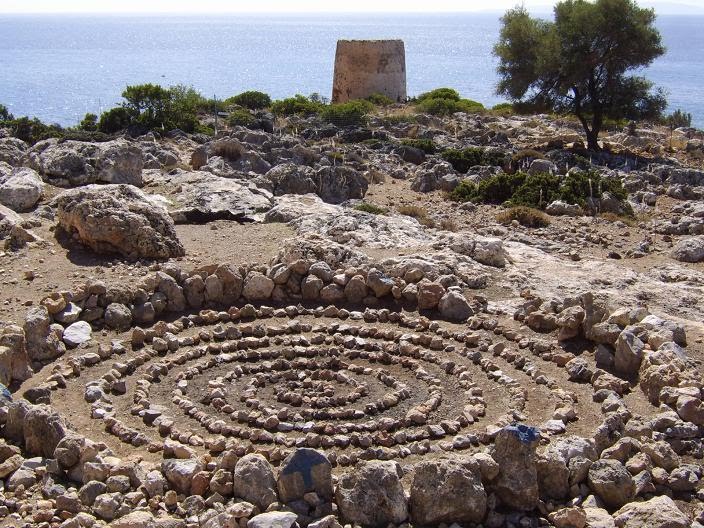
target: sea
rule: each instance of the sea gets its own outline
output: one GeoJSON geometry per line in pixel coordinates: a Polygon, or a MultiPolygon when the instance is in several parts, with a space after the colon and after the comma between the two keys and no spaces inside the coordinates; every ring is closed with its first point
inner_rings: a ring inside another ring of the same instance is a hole
{"type": "MultiPolygon", "coordinates": [[[[121,91],[128,85],[151,82],[165,86],[179,84],[192,86],[205,96],[223,99],[246,90],[261,90],[275,98],[316,93],[330,97],[337,39],[372,39],[399,38],[405,40],[408,94],[415,95],[440,86],[454,87],[464,96],[490,106],[505,100],[496,95],[496,58],[491,54],[500,30],[500,13],[425,14],[238,14],[219,15],[0,15],[0,101],[15,115],[35,116],[44,121],[69,126],[77,124],[86,112],[99,113],[121,102],[121,91]]],[[[704,127],[704,16],[662,15],[656,21],[668,53],[641,72],[668,93],[669,111],[679,109],[692,114],[694,126],[704,127]]]]}

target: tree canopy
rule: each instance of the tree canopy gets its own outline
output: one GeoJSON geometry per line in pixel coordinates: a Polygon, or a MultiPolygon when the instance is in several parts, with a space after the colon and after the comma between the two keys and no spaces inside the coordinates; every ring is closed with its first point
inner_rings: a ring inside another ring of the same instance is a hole
{"type": "Polygon", "coordinates": [[[563,0],[554,7],[554,22],[531,17],[524,7],[515,7],[503,16],[500,37],[493,51],[499,59],[498,72],[500,79],[496,92],[517,101],[527,102],[553,111],[574,113],[584,128],[589,149],[599,150],[598,135],[606,119],[638,119],[659,117],[667,104],[663,93],[653,89],[652,82],[632,73],[650,64],[665,51],[658,30],[654,27],[655,15],[654,10],[639,7],[634,0],[563,0]]]}

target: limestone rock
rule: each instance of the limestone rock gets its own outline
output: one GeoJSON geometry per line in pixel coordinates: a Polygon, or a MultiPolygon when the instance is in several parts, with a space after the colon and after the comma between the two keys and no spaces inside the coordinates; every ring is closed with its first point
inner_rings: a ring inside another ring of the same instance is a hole
{"type": "Polygon", "coordinates": [[[251,518],[247,523],[247,528],[292,528],[297,526],[296,520],[298,516],[294,513],[288,512],[276,512],[269,512],[257,515],[251,518]]]}
{"type": "Polygon", "coordinates": [[[333,167],[324,167],[315,172],[313,176],[313,181],[316,187],[316,191],[322,200],[329,203],[338,204],[351,199],[362,199],[368,190],[368,183],[362,174],[351,168],[343,165],[333,167]]]}
{"type": "Polygon", "coordinates": [[[66,424],[63,418],[49,407],[45,405],[34,405],[29,407],[22,421],[22,428],[26,453],[33,455],[38,455],[48,458],[52,457],[55,449],[61,440],[68,432],[66,424]]]}
{"type": "Polygon", "coordinates": [[[616,525],[620,528],[689,528],[691,524],[691,519],[677,507],[674,501],[670,498],[666,496],[659,496],[643,502],[633,502],[625,505],[613,515],[616,525]]]}
{"type": "Polygon", "coordinates": [[[552,216],[570,216],[574,217],[581,216],[583,213],[582,209],[579,205],[571,204],[557,200],[552,202],[546,207],[545,212],[552,216]]]}
{"type": "Polygon", "coordinates": [[[149,200],[148,196],[135,187],[127,185],[112,185],[106,186],[90,185],[82,188],[66,191],[56,198],[58,224],[67,232],[76,236],[79,241],[99,253],[117,253],[133,259],[144,258],[165,259],[184,255],[184,249],[177,237],[173,222],[165,210],[149,200]]]}
{"type": "Polygon", "coordinates": [[[631,501],[635,496],[636,489],[632,477],[625,467],[618,460],[610,459],[602,459],[593,463],[589,470],[588,479],[590,488],[609,506],[614,508],[618,508],[631,501]]]}
{"type": "Polygon", "coordinates": [[[460,523],[481,523],[486,514],[487,498],[480,476],[460,461],[447,460],[421,462],[415,469],[410,495],[410,514],[413,522],[422,525],[430,525],[460,523]]]}
{"type": "Polygon", "coordinates": [[[280,196],[286,194],[294,194],[299,195],[317,192],[317,187],[314,181],[315,173],[314,169],[303,165],[298,165],[291,163],[285,163],[274,167],[266,173],[266,177],[273,183],[275,196],[280,196]]]}
{"type": "Polygon", "coordinates": [[[451,321],[466,321],[474,312],[466,298],[462,293],[452,290],[444,294],[439,302],[438,308],[441,315],[444,319],[451,321]]]}
{"type": "Polygon", "coordinates": [[[280,501],[284,503],[302,499],[306,493],[315,492],[322,500],[331,501],[333,494],[331,464],[322,452],[308,448],[299,448],[287,457],[282,463],[277,482],[280,501]]]}
{"type": "Polygon", "coordinates": [[[73,348],[78,346],[85,342],[89,341],[91,339],[92,329],[89,323],[85,321],[77,321],[66,328],[63,333],[63,340],[66,345],[73,348]]]}
{"type": "Polygon", "coordinates": [[[58,142],[55,138],[36,143],[28,152],[29,164],[53,183],[60,186],[73,186],[90,184],[100,182],[114,184],[128,184],[142,187],[143,152],[139,147],[124,140],[118,140],[99,143],[91,143],[75,141],[58,142]]]}
{"type": "Polygon", "coordinates": [[[616,343],[615,358],[615,367],[618,372],[626,377],[630,377],[636,375],[642,362],[644,346],[643,342],[632,332],[626,329],[619,336],[616,343]]]}
{"type": "Polygon", "coordinates": [[[26,143],[18,138],[10,137],[0,138],[0,162],[4,162],[12,166],[18,165],[28,147],[26,143]]]}
{"type": "Polygon", "coordinates": [[[161,468],[164,475],[172,487],[179,493],[190,495],[192,482],[195,475],[203,470],[203,465],[198,461],[194,459],[167,459],[162,462],[161,468]]]}
{"type": "Polygon", "coordinates": [[[241,180],[220,177],[208,172],[197,171],[195,172],[182,172],[170,177],[169,184],[176,186],[177,192],[171,196],[174,206],[170,213],[176,224],[201,224],[216,220],[252,221],[258,213],[264,213],[272,207],[272,194],[265,189],[247,184],[241,180]]]}
{"type": "Polygon", "coordinates": [[[672,257],[678,261],[685,262],[695,263],[704,261],[704,236],[696,236],[684,238],[677,243],[672,252],[672,257]]]}
{"type": "Polygon", "coordinates": [[[445,289],[441,284],[424,279],[417,284],[418,292],[418,310],[424,310],[433,309],[437,307],[440,301],[445,294],[445,289]]]}
{"type": "Polygon", "coordinates": [[[264,512],[270,504],[277,500],[276,487],[276,481],[271,467],[269,463],[262,455],[256,454],[247,454],[238,461],[235,467],[233,477],[233,490],[234,496],[256,505],[264,512]]]}
{"type": "Polygon", "coordinates": [[[31,210],[36,204],[42,196],[44,185],[38,174],[31,168],[23,167],[15,169],[11,173],[4,175],[0,170],[0,203],[15,211],[20,212],[31,210]]]}
{"type": "Polygon", "coordinates": [[[336,494],[336,500],[341,516],[346,522],[373,527],[386,527],[389,523],[397,525],[406,520],[408,516],[408,506],[400,478],[400,468],[396,462],[388,461],[370,461],[358,464],[352,471],[343,474],[339,479],[336,494]]]}
{"type": "Polygon", "coordinates": [[[539,495],[538,480],[535,450],[538,442],[539,434],[536,429],[523,425],[504,427],[496,436],[494,447],[491,455],[499,465],[499,474],[491,486],[498,497],[507,507],[519,510],[531,510],[537,506],[539,495]]]}
{"type": "Polygon", "coordinates": [[[264,300],[269,299],[273,290],[275,285],[273,280],[259,272],[250,272],[245,279],[242,293],[245,298],[249,300],[264,300]]]}
{"type": "Polygon", "coordinates": [[[53,359],[65,353],[66,347],[55,330],[51,326],[51,320],[47,308],[42,306],[31,309],[27,312],[24,325],[24,330],[26,338],[26,343],[27,354],[30,360],[35,361],[44,361],[53,359]]]}

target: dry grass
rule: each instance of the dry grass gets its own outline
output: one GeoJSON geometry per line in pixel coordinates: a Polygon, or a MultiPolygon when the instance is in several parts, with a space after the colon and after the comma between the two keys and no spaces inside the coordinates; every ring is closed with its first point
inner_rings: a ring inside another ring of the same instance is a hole
{"type": "Polygon", "coordinates": [[[397,212],[402,215],[408,216],[416,219],[421,224],[427,227],[435,227],[435,222],[430,216],[429,218],[427,210],[425,207],[414,205],[402,205],[397,208],[397,212]]]}
{"type": "Polygon", "coordinates": [[[511,223],[515,220],[524,227],[534,228],[547,227],[552,222],[549,216],[541,211],[528,207],[518,206],[500,212],[495,216],[498,222],[506,225],[511,223]]]}
{"type": "Polygon", "coordinates": [[[445,217],[440,220],[439,226],[442,230],[454,232],[458,231],[458,226],[457,221],[453,218],[449,217],[445,217]]]}

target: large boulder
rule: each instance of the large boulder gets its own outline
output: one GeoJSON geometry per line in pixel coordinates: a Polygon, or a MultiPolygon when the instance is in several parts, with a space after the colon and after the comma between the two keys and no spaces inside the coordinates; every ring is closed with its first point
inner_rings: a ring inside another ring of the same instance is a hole
{"type": "Polygon", "coordinates": [[[274,167],[270,170],[265,175],[272,183],[274,187],[274,194],[278,196],[286,194],[291,194],[298,195],[312,193],[316,193],[317,187],[314,181],[315,175],[314,169],[303,165],[298,165],[291,163],[285,163],[274,167]]]}
{"type": "Polygon", "coordinates": [[[671,498],[666,496],[658,496],[643,502],[634,502],[627,504],[617,511],[614,515],[615,524],[620,528],[689,528],[692,522],[688,515],[682,512],[671,498]]]}
{"type": "Polygon", "coordinates": [[[276,223],[274,222],[286,223],[306,215],[315,214],[335,214],[340,212],[340,207],[325,203],[315,194],[309,193],[307,194],[290,194],[279,196],[275,199],[275,205],[265,214],[265,222],[276,223]]]}
{"type": "Polygon", "coordinates": [[[52,457],[55,449],[59,443],[68,433],[67,427],[62,417],[46,405],[38,405],[34,406],[30,406],[23,418],[22,426],[25,449],[28,454],[50,458],[52,457]]]}
{"type": "Polygon", "coordinates": [[[193,479],[196,474],[203,470],[203,466],[197,459],[165,459],[162,463],[161,468],[162,472],[170,484],[176,492],[190,496],[193,479]]]}
{"type": "Polygon", "coordinates": [[[452,321],[466,321],[469,316],[473,315],[474,312],[465,296],[461,292],[450,290],[442,296],[439,302],[438,308],[441,315],[444,319],[452,321]]]}
{"type": "Polygon", "coordinates": [[[332,467],[325,455],[319,451],[307,448],[299,448],[291,454],[283,461],[277,482],[279,497],[282,503],[286,503],[303,499],[305,494],[313,492],[325,501],[331,501],[333,496],[332,467]]]}
{"type": "Polygon", "coordinates": [[[176,224],[201,224],[216,220],[252,221],[258,213],[268,212],[272,205],[272,194],[265,189],[250,185],[243,181],[217,176],[208,172],[198,171],[196,172],[182,172],[169,177],[169,184],[173,186],[175,190],[170,196],[173,206],[171,214],[176,224]]]}
{"type": "Polygon", "coordinates": [[[38,142],[28,153],[28,164],[57,186],[75,186],[96,183],[127,184],[142,187],[142,171],[144,163],[142,150],[136,145],[123,140],[117,140],[101,143],[90,143],[75,141],[59,141],[55,139],[38,142]]]}
{"type": "Polygon", "coordinates": [[[36,204],[42,196],[44,185],[40,177],[33,169],[25,167],[21,167],[4,174],[0,169],[0,203],[15,211],[20,212],[31,210],[36,204]]]}
{"type": "Polygon", "coordinates": [[[29,360],[38,362],[42,362],[54,359],[66,352],[66,348],[61,339],[61,333],[58,328],[52,325],[52,320],[48,310],[44,305],[29,309],[25,317],[24,330],[26,341],[26,349],[29,360]]]}
{"type": "Polygon", "coordinates": [[[82,188],[66,191],[55,199],[59,227],[68,233],[73,235],[78,241],[99,253],[117,253],[132,259],[146,258],[165,259],[184,255],[185,251],[177,237],[173,221],[165,209],[150,200],[148,196],[138,189],[130,185],[90,185],[82,188]]]}
{"type": "Polygon", "coordinates": [[[14,381],[22,381],[28,379],[32,374],[27,354],[25,337],[23,329],[17,326],[9,325],[0,331],[0,384],[8,386],[14,381]]]}
{"type": "Polygon", "coordinates": [[[233,476],[233,493],[235,497],[240,498],[257,506],[264,512],[270,504],[277,500],[276,487],[276,481],[270,464],[262,455],[256,454],[247,454],[236,463],[233,476]]]}
{"type": "Polygon", "coordinates": [[[17,138],[11,137],[6,137],[4,138],[0,138],[0,161],[8,164],[14,166],[19,164],[28,146],[25,142],[17,138]]]}
{"type": "Polygon", "coordinates": [[[626,377],[632,377],[637,374],[643,358],[645,344],[631,331],[626,329],[620,333],[616,342],[615,355],[615,368],[618,373],[626,377]]]}
{"type": "Polygon", "coordinates": [[[536,462],[536,449],[539,438],[539,433],[537,429],[520,424],[505,427],[497,434],[491,455],[499,465],[499,474],[491,485],[494,491],[503,504],[510,508],[526,511],[532,510],[537,506],[539,498],[538,476],[536,462]]]}
{"type": "Polygon", "coordinates": [[[704,261],[704,236],[694,236],[681,239],[675,246],[671,254],[673,258],[681,262],[696,263],[704,261]]]}
{"type": "Polygon", "coordinates": [[[368,183],[362,174],[351,168],[343,166],[337,166],[335,167],[324,167],[318,170],[315,174],[313,180],[316,186],[316,192],[324,201],[329,203],[338,204],[350,199],[362,199],[368,190],[368,183]]]}
{"type": "Polygon", "coordinates": [[[415,468],[410,495],[410,514],[413,522],[422,525],[430,525],[460,523],[481,523],[487,511],[487,496],[481,481],[481,474],[477,474],[472,466],[456,460],[424,461],[415,468]]]}
{"type": "Polygon", "coordinates": [[[399,525],[408,518],[408,505],[400,479],[401,471],[398,463],[391,461],[368,461],[360,464],[351,471],[344,474],[339,478],[336,494],[336,500],[341,516],[346,522],[372,527],[385,527],[390,524],[399,525]]]}
{"type": "Polygon", "coordinates": [[[588,474],[588,481],[590,489],[601,498],[605,504],[613,508],[618,508],[634,499],[636,492],[636,486],[630,474],[624,465],[617,460],[611,459],[602,459],[593,463],[590,468],[588,474]]]}

